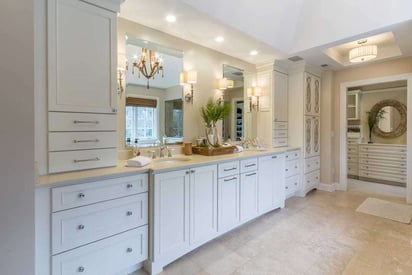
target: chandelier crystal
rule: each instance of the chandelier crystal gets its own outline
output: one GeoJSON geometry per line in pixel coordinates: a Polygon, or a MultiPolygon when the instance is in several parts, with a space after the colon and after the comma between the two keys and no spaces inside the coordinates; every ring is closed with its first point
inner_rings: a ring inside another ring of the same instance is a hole
{"type": "Polygon", "coordinates": [[[149,89],[149,80],[150,78],[155,79],[155,75],[160,73],[161,72],[162,73],[162,77],[164,77],[163,68],[163,60],[159,53],[157,53],[153,50],[142,48],[142,52],[140,57],[137,61],[137,57],[133,62],[133,67],[132,72],[134,75],[134,68],[138,68],[138,77],[140,78],[141,73],[144,77],[148,78],[147,79],[147,89],[149,89]]]}

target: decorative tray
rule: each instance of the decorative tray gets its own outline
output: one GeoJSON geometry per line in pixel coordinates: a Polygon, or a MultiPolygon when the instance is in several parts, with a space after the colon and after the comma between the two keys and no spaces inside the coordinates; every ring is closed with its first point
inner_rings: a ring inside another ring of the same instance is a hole
{"type": "Polygon", "coordinates": [[[214,147],[209,147],[193,146],[192,150],[194,154],[198,154],[208,156],[213,156],[226,154],[230,154],[234,153],[235,149],[237,148],[236,146],[214,147]]]}

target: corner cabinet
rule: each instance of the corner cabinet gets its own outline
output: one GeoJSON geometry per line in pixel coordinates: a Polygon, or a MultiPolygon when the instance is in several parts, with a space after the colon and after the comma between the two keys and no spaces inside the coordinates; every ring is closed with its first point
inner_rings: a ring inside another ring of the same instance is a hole
{"type": "Polygon", "coordinates": [[[117,134],[116,101],[117,93],[116,89],[117,43],[117,13],[120,8],[120,0],[104,0],[100,1],[92,0],[48,0],[47,2],[48,90],[48,173],[54,173],[113,166],[117,165],[117,134]]]}
{"type": "Polygon", "coordinates": [[[293,72],[289,73],[289,146],[302,147],[303,158],[302,168],[300,174],[300,178],[302,181],[300,195],[304,196],[308,192],[313,189],[318,187],[320,182],[320,138],[321,86],[320,72],[313,72],[317,70],[311,69],[305,64],[301,64],[297,67],[292,69],[293,72]]]}

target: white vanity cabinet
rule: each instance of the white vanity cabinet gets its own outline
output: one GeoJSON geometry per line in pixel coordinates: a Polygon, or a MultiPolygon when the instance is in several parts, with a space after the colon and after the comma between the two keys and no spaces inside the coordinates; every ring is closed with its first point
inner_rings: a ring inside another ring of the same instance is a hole
{"type": "Polygon", "coordinates": [[[232,161],[218,164],[218,209],[218,229],[219,233],[223,233],[235,227],[239,224],[240,220],[240,208],[239,210],[240,204],[239,200],[240,198],[240,187],[239,166],[239,162],[238,160],[232,161]]]}
{"type": "Polygon", "coordinates": [[[183,255],[189,251],[215,237],[217,233],[217,165],[209,165],[195,168],[190,168],[169,172],[152,173],[152,178],[151,191],[153,198],[151,205],[153,216],[153,220],[151,223],[151,265],[149,268],[154,275],[162,270],[163,266],[169,263],[183,255]]]}
{"type": "Polygon", "coordinates": [[[289,74],[289,142],[289,146],[302,147],[303,168],[300,173],[300,177],[302,185],[300,189],[300,195],[304,196],[308,192],[313,189],[318,187],[320,182],[320,132],[321,90],[321,80],[319,76],[321,72],[317,69],[303,63],[291,67],[289,74]]]}
{"type": "Polygon", "coordinates": [[[76,0],[47,0],[47,60],[48,118],[49,122],[48,127],[49,140],[48,149],[48,173],[54,173],[112,166],[117,165],[117,121],[116,114],[117,82],[116,78],[117,56],[117,13],[120,8],[120,0],[90,0],[86,1],[76,0]]]}
{"type": "Polygon", "coordinates": [[[36,274],[40,275],[93,274],[127,274],[138,268],[148,257],[148,173],[127,176],[122,176],[109,179],[89,181],[66,186],[36,189],[36,274]]]}
{"type": "Polygon", "coordinates": [[[285,160],[284,153],[278,153],[267,156],[263,156],[258,158],[258,165],[259,169],[258,176],[258,210],[259,214],[262,214],[272,210],[280,207],[283,208],[285,200],[285,160]]]}
{"type": "Polygon", "coordinates": [[[254,218],[258,215],[258,162],[257,158],[249,158],[240,161],[240,220],[242,223],[254,218]]]}
{"type": "Polygon", "coordinates": [[[86,1],[72,0],[48,0],[48,79],[49,101],[49,111],[87,112],[102,113],[113,113],[116,106],[116,80],[117,18],[116,11],[108,10],[106,6],[100,7],[94,4],[90,4],[86,1]]]}

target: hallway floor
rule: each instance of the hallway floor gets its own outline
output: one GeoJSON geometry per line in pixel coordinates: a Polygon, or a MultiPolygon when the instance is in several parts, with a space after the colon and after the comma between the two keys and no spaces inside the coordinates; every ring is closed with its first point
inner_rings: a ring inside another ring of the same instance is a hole
{"type": "MultiPolygon", "coordinates": [[[[355,212],[356,208],[369,196],[403,203],[405,199],[394,197],[387,197],[379,195],[369,195],[356,190],[345,192],[337,191],[332,193],[321,191],[313,191],[304,198],[292,198],[287,200],[285,208],[271,212],[201,247],[166,267],[161,275],[187,275],[198,274],[223,275],[227,274],[238,275],[309,274],[374,274],[412,274],[412,226],[377,217],[355,212]]],[[[143,270],[135,274],[146,274],[143,270]]]]}

